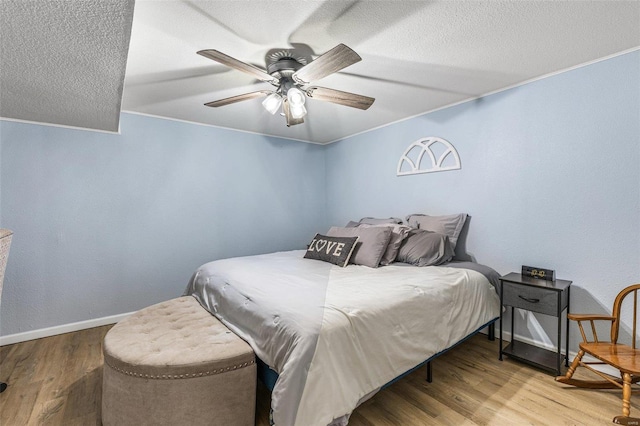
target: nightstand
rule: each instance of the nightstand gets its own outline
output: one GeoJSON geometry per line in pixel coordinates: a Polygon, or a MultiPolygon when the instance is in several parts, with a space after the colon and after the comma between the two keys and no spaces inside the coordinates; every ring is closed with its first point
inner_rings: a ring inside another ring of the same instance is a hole
{"type": "Polygon", "coordinates": [[[562,280],[548,281],[524,276],[517,273],[511,273],[500,278],[501,288],[500,337],[499,358],[502,362],[503,355],[525,362],[558,375],[562,374],[561,367],[563,357],[568,368],[569,320],[566,321],[565,354],[563,355],[561,350],[562,322],[562,313],[566,308],[566,314],[570,313],[570,288],[572,281],[562,280]],[[514,333],[515,308],[557,317],[557,352],[552,351],[534,346],[516,339],[514,333]],[[503,311],[506,306],[511,306],[511,343],[503,349],[503,311]]]}

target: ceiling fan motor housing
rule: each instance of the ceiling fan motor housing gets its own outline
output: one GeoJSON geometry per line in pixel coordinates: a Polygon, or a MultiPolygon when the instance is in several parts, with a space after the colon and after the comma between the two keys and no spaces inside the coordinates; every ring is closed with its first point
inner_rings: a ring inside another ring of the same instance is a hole
{"type": "Polygon", "coordinates": [[[268,65],[267,68],[267,72],[272,76],[280,81],[279,91],[282,95],[286,95],[289,89],[296,85],[291,76],[295,72],[304,66],[302,64],[293,58],[287,57],[282,57],[275,62],[268,65]]]}
{"type": "Polygon", "coordinates": [[[302,64],[293,58],[287,57],[283,57],[277,61],[268,65],[267,68],[267,72],[271,75],[277,72],[290,71],[291,74],[301,68],[302,68],[303,64],[302,64]]]}

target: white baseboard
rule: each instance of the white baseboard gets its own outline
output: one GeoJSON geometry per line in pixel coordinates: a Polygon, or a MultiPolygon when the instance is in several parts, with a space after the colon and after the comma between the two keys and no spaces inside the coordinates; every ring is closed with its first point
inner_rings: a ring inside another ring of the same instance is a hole
{"type": "Polygon", "coordinates": [[[132,312],[104,317],[50,327],[19,333],[2,336],[0,336],[0,346],[8,345],[41,338],[77,331],[81,330],[115,323],[131,315],[133,312],[132,312]]]}
{"type": "MultiPolygon", "coordinates": [[[[0,347],[3,346],[57,335],[116,323],[136,312],[132,312],[115,315],[56,326],[19,333],[2,336],[0,336],[0,347]]],[[[488,327],[485,327],[480,333],[487,334],[488,327]]],[[[532,341],[531,340],[531,344],[540,344],[532,341]]],[[[509,333],[503,333],[510,337],[509,333]]]]}

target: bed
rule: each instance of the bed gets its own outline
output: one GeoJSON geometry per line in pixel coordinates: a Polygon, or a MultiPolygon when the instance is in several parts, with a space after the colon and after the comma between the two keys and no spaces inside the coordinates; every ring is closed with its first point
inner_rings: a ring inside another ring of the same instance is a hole
{"type": "Polygon", "coordinates": [[[193,275],[184,294],[195,296],[201,305],[252,346],[258,358],[278,375],[272,390],[272,423],[278,426],[309,426],[346,425],[351,412],[386,384],[491,324],[499,317],[499,299],[495,286],[497,272],[470,262],[453,262],[440,266],[417,267],[401,263],[375,268],[359,265],[341,267],[325,262],[303,258],[305,249],[260,255],[219,260],[202,265],[193,275]]]}

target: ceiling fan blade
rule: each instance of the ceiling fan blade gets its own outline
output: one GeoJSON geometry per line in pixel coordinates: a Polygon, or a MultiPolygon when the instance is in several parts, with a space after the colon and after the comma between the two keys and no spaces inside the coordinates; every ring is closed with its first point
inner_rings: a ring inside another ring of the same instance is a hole
{"type": "Polygon", "coordinates": [[[287,127],[303,123],[304,121],[303,117],[299,118],[294,118],[291,114],[289,106],[287,99],[283,99],[283,111],[285,115],[287,124],[287,127]]]}
{"type": "Polygon", "coordinates": [[[299,84],[308,84],[312,81],[318,80],[360,61],[361,57],[354,51],[344,44],[340,44],[335,47],[301,68],[292,75],[293,80],[299,84]]]}
{"type": "Polygon", "coordinates": [[[375,99],[370,97],[328,88],[318,87],[310,87],[305,90],[308,97],[319,100],[326,101],[358,109],[366,110],[374,103],[375,99]]]}
{"type": "Polygon", "coordinates": [[[265,96],[269,94],[274,93],[273,91],[263,90],[264,91],[259,91],[247,93],[219,100],[206,103],[204,105],[211,107],[219,107],[247,100],[265,96]]]}
{"type": "Polygon", "coordinates": [[[242,71],[251,75],[258,79],[272,84],[277,86],[279,83],[278,79],[273,77],[264,71],[254,66],[238,60],[219,51],[211,49],[198,51],[197,53],[203,56],[223,64],[229,67],[242,71]]]}

